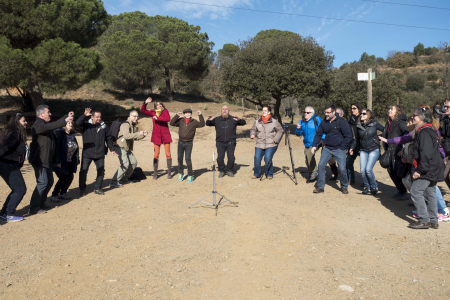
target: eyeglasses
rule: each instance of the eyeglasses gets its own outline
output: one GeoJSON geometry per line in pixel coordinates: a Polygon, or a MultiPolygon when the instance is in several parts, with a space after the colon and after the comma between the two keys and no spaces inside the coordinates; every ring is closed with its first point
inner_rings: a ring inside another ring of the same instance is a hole
{"type": "Polygon", "coordinates": [[[328,114],[332,114],[333,112],[332,111],[328,112],[326,111],[323,113],[328,114]]]}
{"type": "Polygon", "coordinates": [[[367,115],[367,113],[361,113],[361,115],[367,115]]]}
{"type": "Polygon", "coordinates": [[[420,115],[414,114],[413,117],[418,117],[420,115]]]}
{"type": "Polygon", "coordinates": [[[450,108],[450,106],[444,105],[445,110],[446,109],[450,108]]]}
{"type": "Polygon", "coordinates": [[[307,114],[311,114],[313,112],[306,112],[306,111],[303,113],[307,114]]]}

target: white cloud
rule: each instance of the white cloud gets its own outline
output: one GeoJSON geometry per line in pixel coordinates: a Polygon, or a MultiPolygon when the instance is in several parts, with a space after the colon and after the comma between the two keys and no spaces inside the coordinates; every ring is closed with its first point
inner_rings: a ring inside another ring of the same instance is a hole
{"type": "Polygon", "coordinates": [[[203,17],[207,17],[211,19],[226,19],[235,12],[235,9],[225,8],[228,7],[251,8],[254,0],[223,0],[219,2],[214,0],[180,0],[180,2],[172,1],[163,1],[163,7],[164,11],[169,12],[182,12],[192,17],[199,18],[203,17]],[[191,4],[193,3],[199,3],[197,4],[191,4]]]}

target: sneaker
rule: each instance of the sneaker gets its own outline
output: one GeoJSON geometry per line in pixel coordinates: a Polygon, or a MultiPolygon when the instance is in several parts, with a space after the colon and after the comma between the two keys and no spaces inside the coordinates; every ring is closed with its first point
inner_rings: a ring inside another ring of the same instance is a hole
{"type": "Polygon", "coordinates": [[[419,218],[418,214],[417,213],[413,213],[413,217],[415,218],[419,218]]]}
{"type": "Polygon", "coordinates": [[[51,196],[50,199],[50,201],[58,203],[61,202],[60,198],[57,196],[51,196]]]}
{"type": "Polygon", "coordinates": [[[217,177],[222,178],[225,176],[225,172],[221,171],[219,172],[219,176],[217,177]]]}
{"type": "Polygon", "coordinates": [[[104,193],[102,189],[96,189],[95,188],[94,193],[100,195],[104,195],[104,193]]]}
{"type": "Polygon", "coordinates": [[[448,222],[450,219],[449,215],[439,214],[438,215],[438,221],[440,222],[445,221],[443,222],[448,222]]]}
{"type": "Polygon", "coordinates": [[[183,173],[184,174],[179,174],[178,179],[179,182],[183,181],[185,174],[183,173]]]}
{"type": "Polygon", "coordinates": [[[0,218],[0,222],[8,223],[13,222],[18,222],[23,220],[24,219],[23,217],[15,216],[1,216],[0,218]]]}
{"type": "Polygon", "coordinates": [[[413,214],[417,214],[417,211],[415,210],[412,211],[413,214]]]}
{"type": "Polygon", "coordinates": [[[323,193],[324,191],[324,190],[318,187],[317,186],[315,190],[313,190],[313,193],[323,193]]]}
{"type": "Polygon", "coordinates": [[[414,229],[428,229],[430,227],[430,223],[425,223],[421,221],[416,221],[418,222],[412,223],[407,227],[414,229]]]}
{"type": "Polygon", "coordinates": [[[234,177],[234,173],[232,171],[228,171],[227,174],[229,177],[234,177]]]}
{"type": "Polygon", "coordinates": [[[257,176],[254,176],[254,175],[250,178],[253,179],[259,179],[261,177],[257,176]]]}
{"type": "Polygon", "coordinates": [[[194,178],[193,176],[188,176],[187,181],[189,183],[193,182],[194,178]]]}
{"type": "Polygon", "coordinates": [[[318,177],[318,172],[315,172],[311,173],[311,174],[309,178],[310,183],[311,182],[315,181],[318,177]]]}
{"type": "Polygon", "coordinates": [[[371,189],[371,194],[375,196],[376,195],[378,194],[378,189],[374,188],[371,189]]]}
{"type": "Polygon", "coordinates": [[[364,194],[365,195],[369,193],[369,188],[368,187],[364,187],[363,192],[362,190],[362,194],[364,194]]]}
{"type": "Polygon", "coordinates": [[[341,191],[343,194],[348,194],[348,189],[346,188],[342,188],[341,191]]]}
{"type": "MultiPolygon", "coordinates": [[[[124,186],[120,183],[118,182],[111,182],[110,185],[111,188],[120,188],[124,186]]],[[[94,192],[96,193],[95,191],[99,191],[98,190],[94,190],[94,192]]]]}
{"type": "Polygon", "coordinates": [[[61,194],[57,197],[60,199],[67,200],[73,199],[71,197],[67,195],[67,193],[63,194],[61,194]]]}

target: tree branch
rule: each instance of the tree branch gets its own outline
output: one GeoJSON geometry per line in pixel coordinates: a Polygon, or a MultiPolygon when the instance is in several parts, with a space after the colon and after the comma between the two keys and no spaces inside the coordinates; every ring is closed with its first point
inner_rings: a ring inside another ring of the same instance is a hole
{"type": "Polygon", "coordinates": [[[16,103],[20,104],[20,105],[23,111],[24,109],[24,103],[17,99],[12,96],[7,88],[5,88],[7,92],[7,93],[16,103]]]}
{"type": "Polygon", "coordinates": [[[261,106],[262,108],[263,104],[260,99],[259,101],[258,99],[258,102],[257,102],[246,97],[245,96],[245,101],[249,101],[249,102],[254,104],[257,105],[261,106]]]}

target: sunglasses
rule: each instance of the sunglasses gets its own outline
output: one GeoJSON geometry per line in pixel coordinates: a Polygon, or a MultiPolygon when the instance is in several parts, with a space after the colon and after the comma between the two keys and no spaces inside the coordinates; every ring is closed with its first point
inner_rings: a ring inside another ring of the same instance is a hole
{"type": "Polygon", "coordinates": [[[357,108],[355,107],[350,108],[353,110],[357,110],[357,108]]]}
{"type": "Polygon", "coordinates": [[[367,113],[361,113],[361,115],[367,115],[367,113]]]}
{"type": "Polygon", "coordinates": [[[303,113],[307,114],[311,114],[313,112],[306,112],[306,111],[303,113]]]}
{"type": "Polygon", "coordinates": [[[450,108],[450,106],[445,105],[444,108],[446,109],[450,108]]]}

